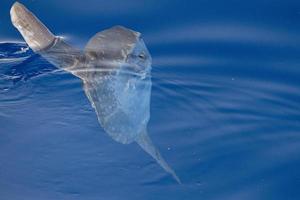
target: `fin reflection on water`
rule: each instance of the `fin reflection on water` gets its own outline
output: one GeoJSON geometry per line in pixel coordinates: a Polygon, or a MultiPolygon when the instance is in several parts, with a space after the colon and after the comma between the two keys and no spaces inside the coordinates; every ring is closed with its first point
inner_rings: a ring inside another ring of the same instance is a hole
{"type": "Polygon", "coordinates": [[[158,164],[175,178],[180,184],[180,180],[172,169],[162,157],[158,150],[153,144],[147,133],[147,126],[150,116],[151,76],[151,57],[139,33],[120,26],[116,26],[98,33],[89,41],[83,53],[67,44],[61,39],[55,36],[29,11],[21,4],[16,2],[11,9],[11,16],[12,22],[19,31],[31,49],[45,58],[56,66],[69,72],[82,79],[85,93],[96,112],[98,120],[108,135],[118,142],[124,144],[135,142],[158,162],[158,164]]]}

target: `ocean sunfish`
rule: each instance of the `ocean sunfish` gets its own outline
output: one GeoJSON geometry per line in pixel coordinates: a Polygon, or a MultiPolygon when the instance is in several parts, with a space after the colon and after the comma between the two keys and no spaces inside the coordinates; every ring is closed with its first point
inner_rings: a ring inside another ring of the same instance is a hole
{"type": "Polygon", "coordinates": [[[80,78],[83,82],[84,91],[96,113],[100,124],[108,135],[116,141],[123,144],[128,144],[135,142],[145,151],[153,157],[162,168],[173,176],[176,181],[180,183],[180,179],[162,157],[158,150],[153,144],[147,133],[147,126],[150,116],[150,99],[152,83],[151,82],[151,57],[139,33],[121,26],[115,26],[111,28],[100,32],[90,39],[83,52],[69,45],[61,38],[54,35],[22,4],[16,2],[12,7],[10,13],[12,22],[21,34],[30,48],[37,53],[56,66],[65,70],[80,78]]]}

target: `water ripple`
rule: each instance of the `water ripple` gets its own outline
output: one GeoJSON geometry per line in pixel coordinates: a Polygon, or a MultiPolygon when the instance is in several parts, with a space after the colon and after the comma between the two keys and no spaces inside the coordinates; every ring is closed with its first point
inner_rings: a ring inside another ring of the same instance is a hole
{"type": "Polygon", "coordinates": [[[300,39],[297,33],[287,32],[270,28],[247,25],[225,23],[219,24],[218,23],[214,24],[211,22],[210,24],[198,23],[200,24],[194,23],[190,25],[185,24],[184,26],[174,27],[169,27],[166,29],[162,29],[156,32],[151,33],[147,40],[151,45],[157,45],[177,43],[181,43],[210,42],[214,41],[230,43],[236,42],[237,43],[249,43],[262,44],[275,45],[279,43],[282,45],[291,45],[296,46],[300,43],[300,39]]]}

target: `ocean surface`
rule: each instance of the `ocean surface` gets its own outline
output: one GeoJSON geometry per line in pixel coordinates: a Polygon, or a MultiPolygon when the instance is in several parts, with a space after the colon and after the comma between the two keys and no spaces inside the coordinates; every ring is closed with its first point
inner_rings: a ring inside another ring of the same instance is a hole
{"type": "Polygon", "coordinates": [[[10,21],[9,10],[14,1],[1,0],[0,5],[0,200],[7,200],[203,200],[300,200],[300,0],[254,0],[250,1],[230,0],[226,1],[206,0],[193,1],[165,0],[156,1],[144,0],[87,0],[83,1],[65,0],[24,0],[20,1],[36,14],[52,31],[76,47],[83,48],[94,34],[115,25],[121,25],[140,32],[153,58],[152,72],[151,118],[148,127],[149,135],[160,152],[182,181],[180,185],[136,144],[123,145],[112,140],[98,123],[96,114],[84,93],[81,80],[51,64],[30,50],[10,21]]]}

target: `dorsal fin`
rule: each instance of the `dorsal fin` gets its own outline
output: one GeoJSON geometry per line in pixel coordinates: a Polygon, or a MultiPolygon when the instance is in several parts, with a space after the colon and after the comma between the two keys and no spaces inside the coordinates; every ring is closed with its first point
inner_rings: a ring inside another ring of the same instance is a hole
{"type": "Polygon", "coordinates": [[[18,2],[15,2],[10,10],[11,20],[13,24],[19,31],[31,49],[36,52],[44,49],[54,43],[55,37],[43,23],[32,13],[28,10],[25,6],[18,2]]]}
{"type": "Polygon", "coordinates": [[[60,38],[53,35],[45,25],[32,13],[23,5],[17,2],[13,4],[13,5],[10,11],[11,19],[13,24],[19,31],[23,37],[30,48],[35,52],[41,55],[54,65],[65,70],[69,71],[76,76],[83,79],[84,77],[82,73],[83,69],[82,63],[84,58],[79,50],[69,45],[60,38]]]}

